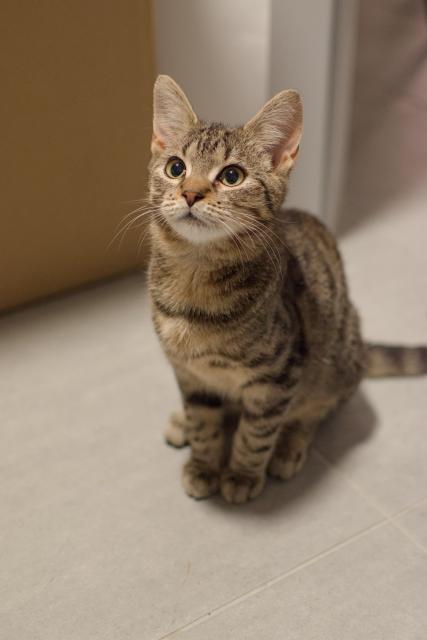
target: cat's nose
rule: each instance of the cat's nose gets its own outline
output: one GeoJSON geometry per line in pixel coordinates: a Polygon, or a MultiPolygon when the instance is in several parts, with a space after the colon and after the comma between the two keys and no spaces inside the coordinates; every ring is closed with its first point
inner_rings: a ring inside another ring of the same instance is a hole
{"type": "Polygon", "coordinates": [[[182,195],[185,199],[189,207],[190,207],[197,201],[203,199],[204,195],[205,194],[199,191],[193,191],[187,190],[182,192],[182,195]]]}

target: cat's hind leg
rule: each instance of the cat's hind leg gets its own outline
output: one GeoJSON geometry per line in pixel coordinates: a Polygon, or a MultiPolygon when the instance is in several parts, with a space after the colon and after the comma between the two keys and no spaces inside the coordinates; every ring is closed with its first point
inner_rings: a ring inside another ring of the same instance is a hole
{"type": "Polygon", "coordinates": [[[276,445],[273,455],[268,466],[268,475],[284,480],[288,480],[300,472],[306,463],[310,447],[314,437],[318,421],[310,420],[295,420],[284,427],[276,445]]]}
{"type": "Polygon", "coordinates": [[[297,403],[290,413],[288,420],[283,427],[268,466],[268,475],[284,480],[289,480],[302,470],[306,462],[318,426],[330,415],[335,411],[347,391],[336,394],[320,394],[316,397],[311,396],[307,402],[297,403]]]}

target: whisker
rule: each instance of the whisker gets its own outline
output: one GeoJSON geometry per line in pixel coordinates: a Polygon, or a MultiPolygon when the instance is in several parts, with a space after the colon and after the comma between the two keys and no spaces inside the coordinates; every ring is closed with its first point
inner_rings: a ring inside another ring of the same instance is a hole
{"type": "MultiPolygon", "coordinates": [[[[150,229],[150,228],[147,224],[147,227],[145,231],[141,236],[138,242],[137,249],[138,253],[138,257],[139,256],[142,250],[144,241],[150,229]]],[[[159,212],[155,211],[153,215],[154,220],[155,219],[161,219],[161,216],[159,212]]]]}
{"type": "MultiPolygon", "coordinates": [[[[276,274],[281,277],[282,275],[282,266],[280,253],[269,235],[264,228],[258,227],[252,224],[246,223],[246,228],[250,231],[254,233],[264,249],[271,263],[276,274]]],[[[250,235],[245,237],[254,242],[254,238],[250,235]]]]}
{"type": "Polygon", "coordinates": [[[143,197],[143,198],[122,201],[122,204],[127,204],[142,203],[143,201],[147,201],[147,197],[143,197]]]}
{"type": "MultiPolygon", "coordinates": [[[[219,222],[227,229],[225,230],[230,232],[228,236],[236,247],[236,248],[238,252],[240,261],[243,267],[244,263],[242,252],[243,249],[239,243],[237,238],[233,231],[225,222],[225,221],[220,219],[219,222]]],[[[245,256],[248,261],[248,257],[246,253],[245,252],[245,256]]]]}
{"type": "MultiPolygon", "coordinates": [[[[227,219],[245,223],[244,224],[245,229],[253,232],[261,243],[269,258],[276,274],[282,276],[282,262],[280,253],[274,243],[272,237],[268,234],[271,230],[250,216],[246,215],[242,215],[238,212],[237,216],[232,216],[227,212],[223,212],[223,214],[227,219]]],[[[254,238],[250,234],[247,238],[251,240],[253,246],[255,246],[254,238]]]]}
{"type": "Polygon", "coordinates": [[[240,211],[237,214],[245,223],[247,226],[252,225],[252,230],[255,227],[256,230],[263,233],[268,236],[272,239],[274,238],[278,240],[283,246],[289,250],[289,248],[285,241],[267,225],[244,213],[240,211]]]}
{"type": "Polygon", "coordinates": [[[119,249],[121,246],[124,238],[126,234],[134,225],[137,221],[153,213],[155,211],[152,207],[145,210],[141,212],[142,207],[131,212],[122,220],[120,222],[117,229],[107,247],[107,249],[111,248],[114,242],[121,236],[119,243],[119,249]],[[142,213],[140,213],[130,220],[125,220],[130,216],[128,215],[134,214],[139,211],[142,213]]]}

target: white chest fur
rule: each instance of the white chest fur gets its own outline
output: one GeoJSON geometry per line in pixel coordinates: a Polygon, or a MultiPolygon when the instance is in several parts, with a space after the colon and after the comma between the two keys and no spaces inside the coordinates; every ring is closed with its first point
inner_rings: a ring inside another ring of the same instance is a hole
{"type": "Polygon", "coordinates": [[[238,362],[222,355],[216,355],[221,353],[224,342],[224,337],[220,332],[216,334],[210,330],[206,332],[203,328],[199,329],[189,324],[187,320],[180,318],[164,318],[159,328],[160,338],[174,362],[185,369],[194,376],[207,388],[229,397],[238,399],[241,395],[240,390],[244,382],[248,380],[249,371],[238,362]],[[207,351],[209,355],[204,355],[207,351]]]}
{"type": "Polygon", "coordinates": [[[191,360],[186,363],[186,369],[190,372],[208,388],[222,395],[236,400],[240,399],[242,385],[248,380],[248,373],[246,369],[235,362],[211,356],[205,356],[207,357],[191,360]]]}

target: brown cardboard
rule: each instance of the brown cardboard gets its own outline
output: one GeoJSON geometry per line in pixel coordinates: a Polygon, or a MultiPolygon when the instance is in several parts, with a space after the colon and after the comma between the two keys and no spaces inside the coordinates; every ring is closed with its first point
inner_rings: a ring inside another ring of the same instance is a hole
{"type": "Polygon", "coordinates": [[[141,229],[127,234],[121,246],[116,242],[108,248],[118,224],[125,214],[138,205],[126,202],[144,196],[151,124],[151,97],[153,78],[150,7],[148,0],[70,0],[26,2],[3,0],[1,13],[0,54],[1,76],[0,125],[1,129],[0,150],[0,308],[4,309],[133,268],[142,262],[143,256],[137,249],[141,229]]]}

